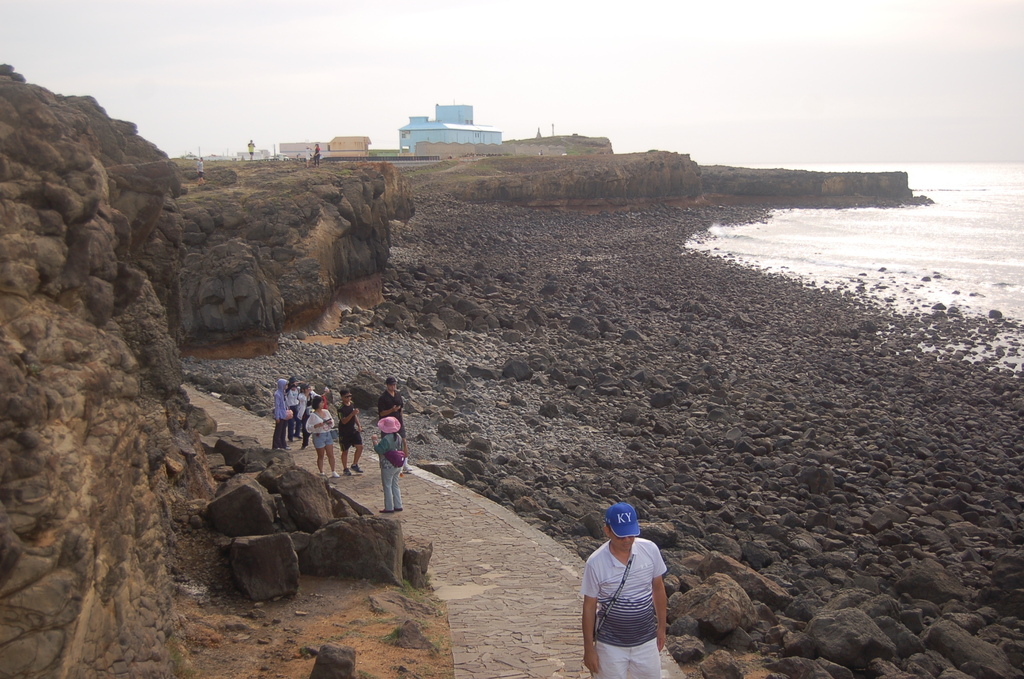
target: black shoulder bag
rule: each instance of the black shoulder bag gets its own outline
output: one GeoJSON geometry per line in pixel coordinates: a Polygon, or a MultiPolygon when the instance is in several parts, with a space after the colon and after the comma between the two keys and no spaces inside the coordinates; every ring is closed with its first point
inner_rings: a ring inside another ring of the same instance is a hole
{"type": "Polygon", "coordinates": [[[596,642],[597,634],[618,598],[625,583],[631,566],[634,560],[635,554],[631,554],[626,564],[622,579],[615,593],[609,602],[604,608],[601,615],[598,618],[595,625],[594,636],[596,642]]]}

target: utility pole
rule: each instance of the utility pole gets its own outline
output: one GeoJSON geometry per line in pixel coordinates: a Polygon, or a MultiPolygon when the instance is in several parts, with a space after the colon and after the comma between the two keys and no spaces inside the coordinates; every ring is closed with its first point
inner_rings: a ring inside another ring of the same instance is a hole
{"type": "Polygon", "coordinates": [[[551,127],[552,131],[551,136],[554,137],[555,135],[554,128],[554,124],[552,124],[551,127]]]}

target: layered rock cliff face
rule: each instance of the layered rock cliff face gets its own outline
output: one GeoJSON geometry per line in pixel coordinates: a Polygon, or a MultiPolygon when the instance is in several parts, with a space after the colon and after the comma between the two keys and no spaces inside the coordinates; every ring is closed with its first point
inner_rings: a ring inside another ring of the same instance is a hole
{"type": "Polygon", "coordinates": [[[614,205],[652,200],[698,199],[702,191],[699,167],[687,155],[665,152],[651,152],[616,156],[529,158],[502,158],[489,160],[497,174],[470,182],[454,191],[459,198],[476,202],[509,202],[540,206],[614,205]]]}
{"type": "Polygon", "coordinates": [[[719,203],[773,205],[799,205],[846,206],[863,204],[878,205],[904,204],[913,200],[906,172],[844,172],[840,173],[779,169],[757,169],[721,166],[701,166],[702,191],[710,201],[719,203]]]}
{"type": "Polygon", "coordinates": [[[209,491],[209,476],[190,460],[198,453],[183,426],[185,404],[180,395],[181,372],[174,340],[178,323],[177,286],[181,221],[171,200],[181,186],[178,171],[160,151],[138,136],[133,124],[111,120],[91,97],[61,97],[26,83],[8,67],[0,67],[0,510],[0,675],[32,678],[110,676],[129,671],[135,677],[168,676],[164,642],[170,630],[170,583],[167,568],[166,496],[173,491],[199,496],[209,491]]]}
{"type": "Polygon", "coordinates": [[[364,304],[380,301],[379,275],[389,258],[391,219],[405,220],[413,214],[412,195],[403,176],[389,163],[368,163],[350,167],[333,166],[310,170],[299,164],[242,163],[236,168],[214,168],[205,185],[196,187],[178,201],[184,220],[184,244],[187,251],[182,270],[182,345],[189,351],[209,355],[229,344],[234,355],[247,343],[256,354],[272,350],[281,331],[304,326],[319,317],[337,294],[348,286],[357,288],[364,304]]]}

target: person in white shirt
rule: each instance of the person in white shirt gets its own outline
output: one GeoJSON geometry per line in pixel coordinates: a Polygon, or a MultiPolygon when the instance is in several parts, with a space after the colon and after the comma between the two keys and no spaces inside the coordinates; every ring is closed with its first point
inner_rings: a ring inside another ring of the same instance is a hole
{"type": "Polygon", "coordinates": [[[331,478],[340,478],[335,468],[335,459],[333,447],[333,437],[331,432],[335,425],[334,418],[328,410],[324,398],[320,396],[314,396],[311,401],[312,409],[306,421],[306,429],[312,433],[313,443],[317,453],[317,465],[321,475],[326,476],[324,469],[324,456],[328,458],[331,470],[331,478]]]}
{"type": "Polygon", "coordinates": [[[584,598],[582,621],[584,644],[584,664],[596,679],[659,679],[661,674],[660,652],[665,645],[667,600],[663,577],[667,569],[658,547],[651,541],[638,537],[640,533],[636,510],[628,503],[616,503],[606,511],[603,531],[609,539],[587,559],[580,591],[584,598]]]}

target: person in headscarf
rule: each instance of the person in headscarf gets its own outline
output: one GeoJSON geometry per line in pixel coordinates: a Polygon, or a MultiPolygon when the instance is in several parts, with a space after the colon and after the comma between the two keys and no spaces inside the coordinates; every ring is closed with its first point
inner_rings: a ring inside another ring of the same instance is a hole
{"type": "Polygon", "coordinates": [[[288,384],[288,380],[284,378],[279,378],[277,384],[277,389],[274,395],[274,416],[275,424],[272,447],[274,449],[288,449],[286,438],[288,427],[288,421],[292,414],[285,401],[285,391],[288,384]]]}

